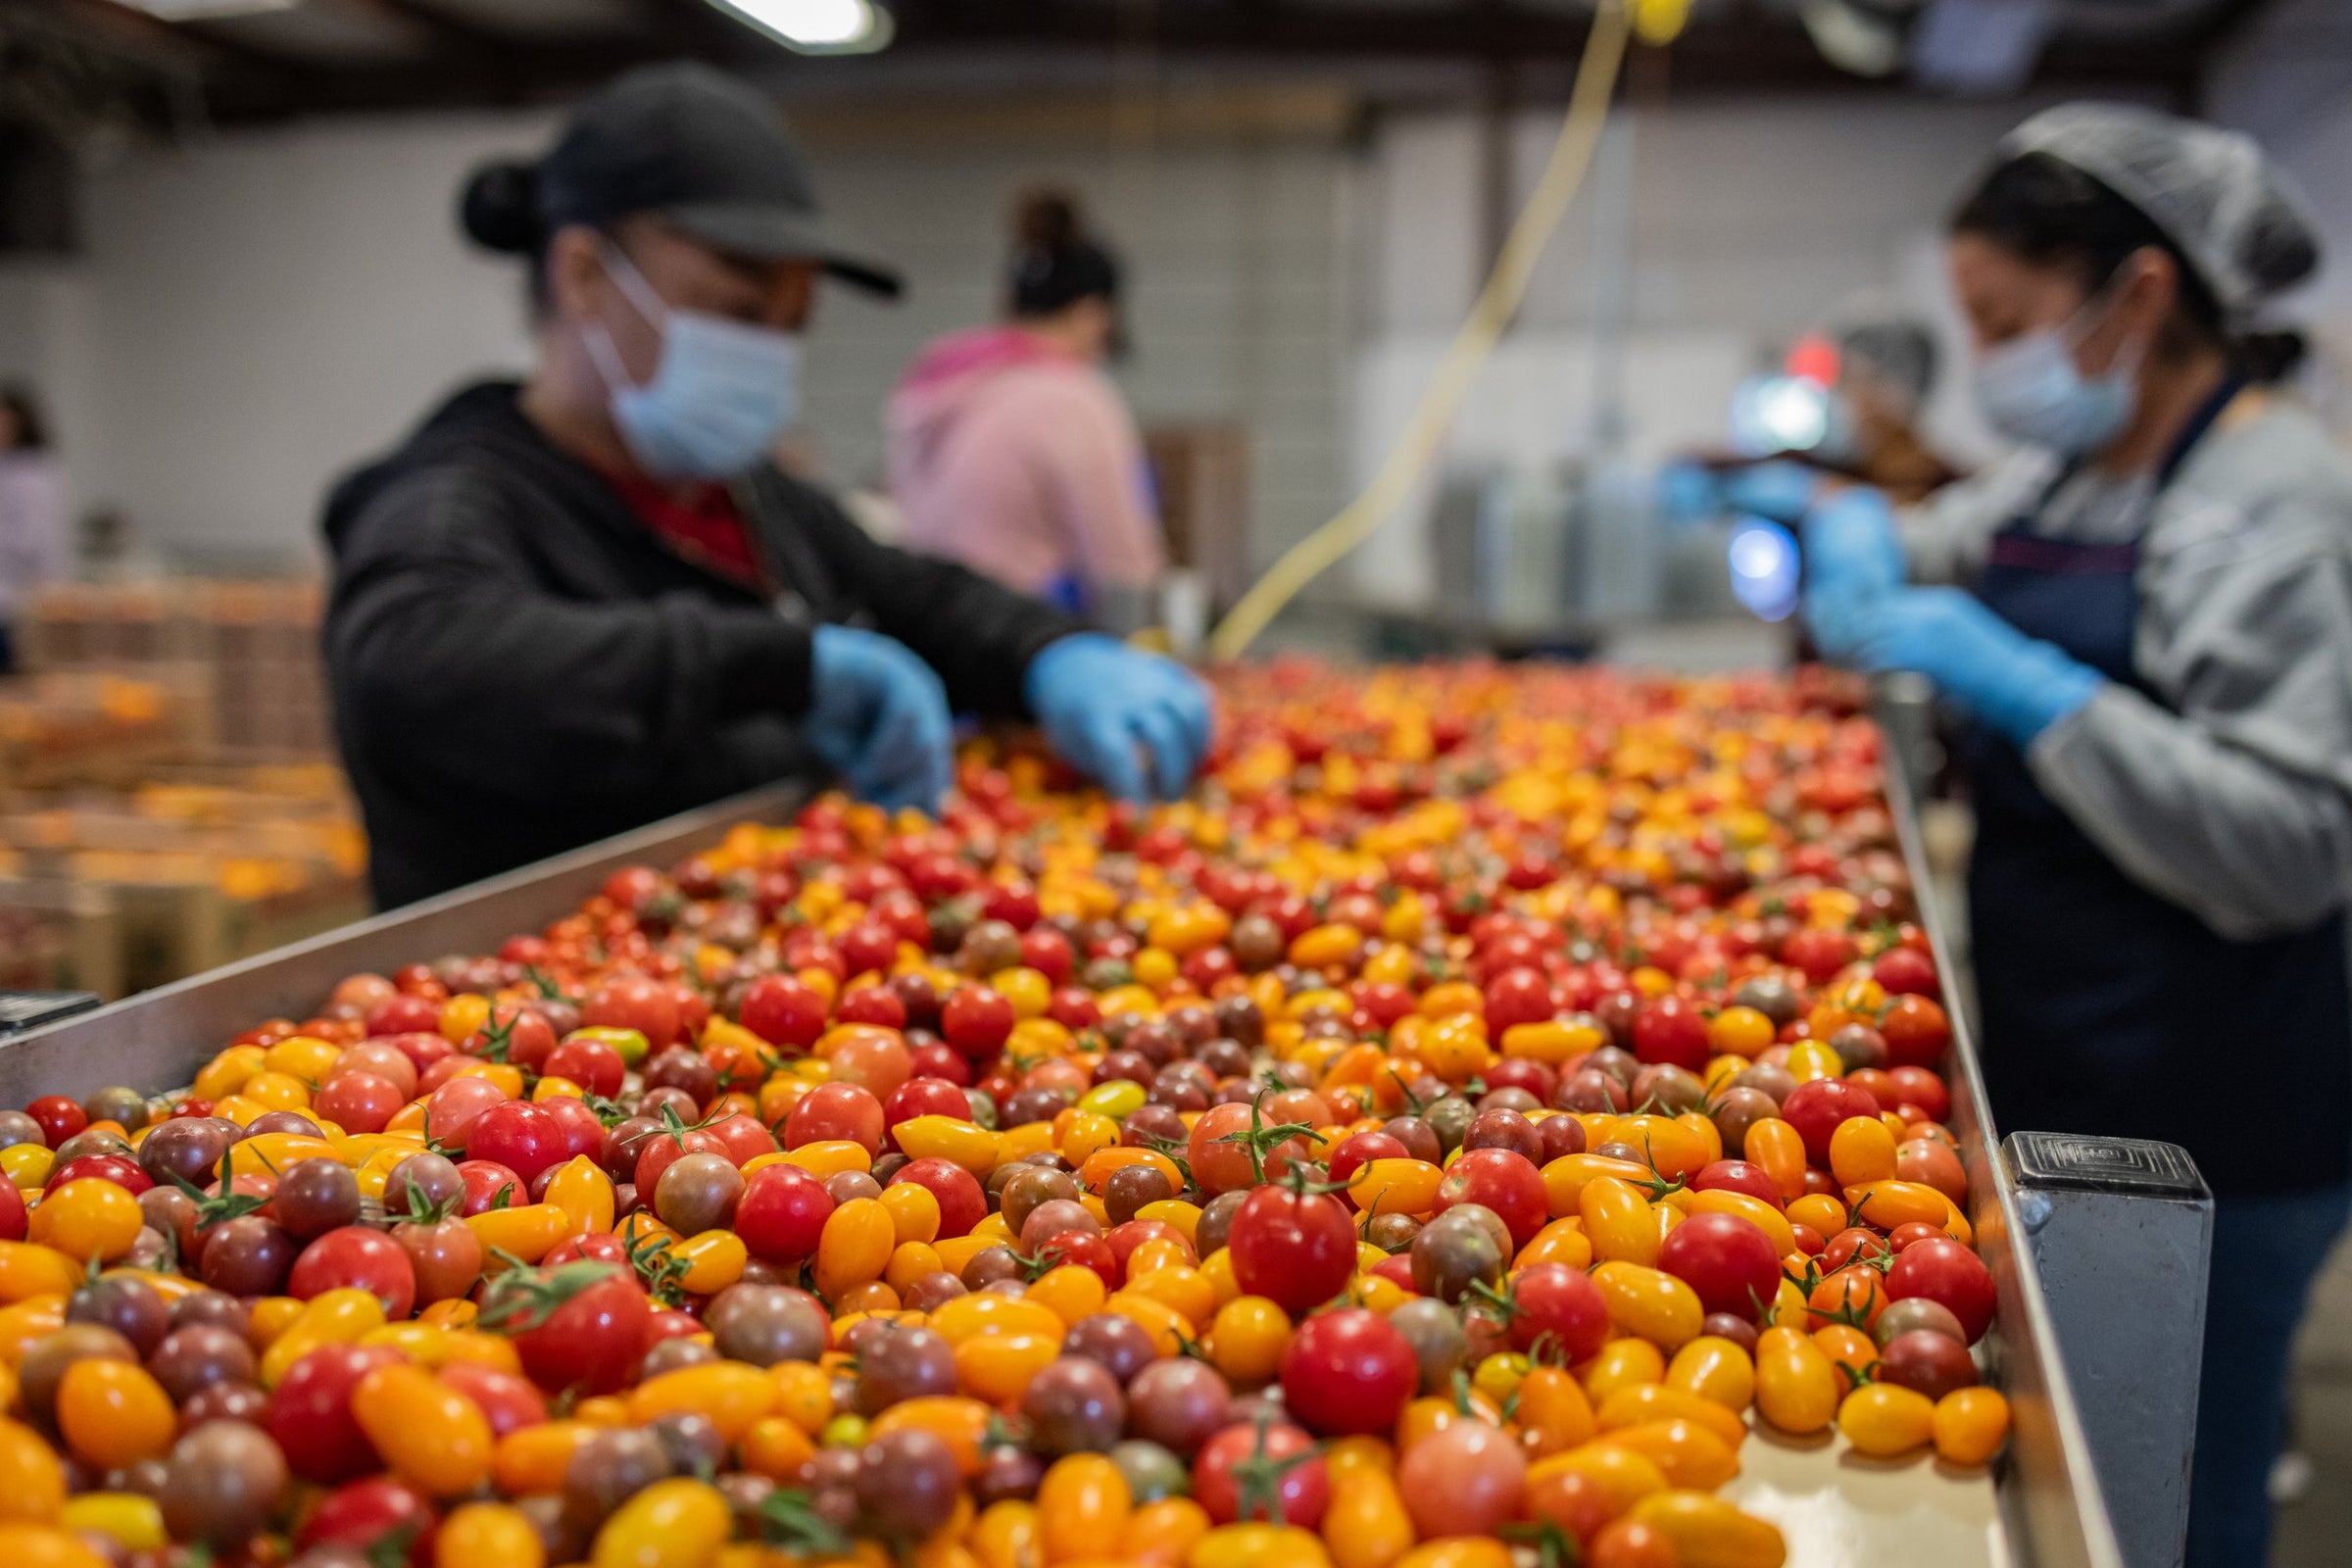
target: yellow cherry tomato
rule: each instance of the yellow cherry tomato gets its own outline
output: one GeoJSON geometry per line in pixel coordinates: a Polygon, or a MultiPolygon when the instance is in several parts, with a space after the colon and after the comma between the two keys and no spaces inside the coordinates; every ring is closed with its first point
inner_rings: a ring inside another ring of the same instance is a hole
{"type": "Polygon", "coordinates": [[[657,1482],[622,1503],[597,1533],[590,1557],[593,1568],[709,1568],[732,1532],[732,1512],[723,1494],[700,1480],[674,1478],[657,1482]]]}
{"type": "Polygon", "coordinates": [[[891,1213],[878,1200],[854,1199],[836,1207],[823,1223],[813,1273],[818,1292],[829,1299],[852,1287],[881,1278],[897,1240],[891,1213]]]}
{"type": "Polygon", "coordinates": [[[160,1457],[169,1451],[176,1433],[176,1414],[169,1395],[145,1369],[135,1363],[92,1358],[70,1364],[57,1390],[56,1410],[60,1429],[74,1454],[99,1471],[119,1468],[140,1459],[160,1457]]]}
{"type": "Polygon", "coordinates": [[[1983,1465],[1996,1453],[2008,1435],[2010,1420],[2009,1404],[2000,1393],[1989,1388],[1974,1387],[1952,1391],[1936,1403],[1933,1418],[1933,1439],[1938,1456],[1948,1463],[1966,1466],[1983,1465]]]}
{"type": "Polygon", "coordinates": [[[1291,1321],[1280,1305],[1265,1298],[1245,1295],[1228,1301],[1216,1311],[1209,1327],[1206,1347],[1212,1363],[1233,1382],[1255,1385],[1273,1377],[1280,1367],[1292,1334],[1291,1321]]]}
{"type": "Polygon", "coordinates": [[[1593,1413],[1596,1430],[1606,1433],[1644,1423],[1686,1419],[1711,1432],[1736,1452],[1747,1436],[1746,1424],[1740,1415],[1697,1395],[1662,1383],[1624,1388],[1613,1393],[1593,1413]]]}
{"type": "Polygon", "coordinates": [[[1591,1276],[1600,1290],[1612,1324],[1622,1331],[1650,1342],[1670,1352],[1698,1335],[1706,1313],[1693,1289],[1675,1276],[1632,1262],[1614,1261],[1597,1264],[1591,1276]]]}
{"type": "Polygon", "coordinates": [[[1331,1568],[1331,1557],[1314,1532],[1292,1526],[1255,1522],[1217,1526],[1196,1541],[1186,1559],[1186,1568],[1331,1568]]]}
{"type": "Polygon", "coordinates": [[[444,1385],[419,1366],[397,1364],[375,1368],[363,1378],[350,1396],[353,1413],[374,1448],[396,1475],[434,1496],[452,1496],[471,1492],[489,1477],[495,1442],[487,1419],[471,1398],[444,1385]]]}
{"type": "Polygon", "coordinates": [[[1858,1451],[1876,1457],[1893,1457],[1928,1445],[1934,1438],[1935,1403],[1921,1393],[1889,1383],[1872,1383],[1856,1389],[1839,1403],[1837,1426],[1858,1451]]]}
{"type": "Polygon", "coordinates": [[[74,1496],[66,1501],[58,1523],[67,1530],[104,1536],[129,1551],[156,1551],[170,1543],[158,1501],[139,1494],[122,1492],[90,1492],[74,1496]]]}
{"type": "Polygon", "coordinates": [[[1759,1337],[1754,1365],[1756,1408],[1775,1428],[1801,1437],[1825,1429],[1836,1415],[1838,1401],[1838,1377],[1833,1362],[1807,1335],[1793,1328],[1777,1326],[1764,1330],[1759,1337]]]}
{"type": "Polygon", "coordinates": [[[1700,1490],[1676,1489],[1647,1494],[1631,1505],[1626,1517],[1658,1531],[1673,1544],[1680,1568],[1781,1568],[1787,1557],[1786,1544],[1777,1527],[1700,1490]]]}
{"type": "Polygon", "coordinates": [[[1715,1336],[1701,1336],[1681,1347],[1667,1368],[1666,1385],[1699,1396],[1737,1413],[1745,1410],[1753,1400],[1755,1382],[1753,1363],[1745,1349],[1735,1341],[1715,1336]]]}
{"type": "Polygon", "coordinates": [[[1662,1240],[1650,1203],[1632,1185],[1618,1178],[1604,1176],[1589,1182],[1579,1196],[1579,1217],[1594,1257],[1603,1261],[1621,1261],[1646,1266],[1655,1264],[1662,1240]]]}
{"type": "Polygon", "coordinates": [[[765,1371],[741,1362],[718,1360],[679,1368],[642,1383],[626,1395],[630,1422],[643,1426],[668,1413],[693,1412],[707,1416],[730,1443],[775,1409],[777,1389],[765,1371]]]}
{"type": "Polygon", "coordinates": [[[1598,1353],[1581,1367],[1581,1377],[1590,1400],[1602,1401],[1620,1388],[1659,1382],[1665,1376],[1666,1360],[1658,1347],[1642,1339],[1623,1338],[1607,1341],[1598,1353]]]}
{"type": "Polygon", "coordinates": [[[137,1199],[120,1184],[98,1177],[81,1177],[49,1191],[29,1213],[28,1238],[31,1243],[51,1249],[80,1262],[111,1261],[127,1253],[136,1240],[145,1218],[137,1199]]]}
{"type": "Polygon", "coordinates": [[[1044,1561],[1050,1565],[1086,1557],[1120,1540],[1133,1508],[1130,1487],[1119,1468],[1102,1454],[1082,1453],[1064,1456],[1049,1467],[1038,1489],[1037,1505],[1044,1561]]]}
{"type": "Polygon", "coordinates": [[[440,1525],[435,1542],[435,1568],[541,1568],[545,1561],[544,1545],[528,1515],[505,1503],[477,1502],[458,1507],[440,1525]]]}

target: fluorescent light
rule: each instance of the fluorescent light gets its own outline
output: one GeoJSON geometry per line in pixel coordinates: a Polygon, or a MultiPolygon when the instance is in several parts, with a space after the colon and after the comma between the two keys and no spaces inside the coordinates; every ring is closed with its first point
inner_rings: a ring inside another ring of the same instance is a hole
{"type": "Polygon", "coordinates": [[[711,0],[712,5],[796,50],[805,53],[865,53],[886,47],[895,28],[890,13],[872,0],[711,0]]]}
{"type": "Polygon", "coordinates": [[[294,9],[302,0],[126,0],[131,6],[169,22],[199,22],[294,9]]]}

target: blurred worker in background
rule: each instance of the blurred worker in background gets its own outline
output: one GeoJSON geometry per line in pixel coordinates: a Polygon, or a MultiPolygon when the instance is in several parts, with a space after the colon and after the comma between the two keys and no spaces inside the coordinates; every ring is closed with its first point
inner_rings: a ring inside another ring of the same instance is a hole
{"type": "Polygon", "coordinates": [[[1042,597],[1107,630],[1125,633],[1152,619],[1151,596],[1166,563],[1142,444],[1131,414],[1102,366],[1120,341],[1120,270],[1113,256],[1085,232],[1074,198],[1054,191],[1026,197],[1017,212],[1006,324],[956,332],[929,345],[895,391],[889,413],[891,484],[907,545],[957,560],[1002,582],[1042,597]]]}
{"type": "Polygon", "coordinates": [[[68,575],[71,560],[63,476],[56,462],[37,402],[27,388],[0,388],[0,675],[16,670],[16,627],[36,589],[68,575]]]}
{"type": "Polygon", "coordinates": [[[1919,427],[1936,377],[1937,354],[1934,333],[1926,323],[1904,315],[1876,315],[1854,318],[1838,328],[1838,376],[1831,392],[1839,414],[1830,426],[1839,436],[1834,448],[1826,445],[1817,455],[1825,463],[1882,490],[1898,502],[1917,502],[1960,475],[1936,454],[1919,427]]]}
{"type": "Polygon", "coordinates": [[[1773,442],[1767,456],[1722,451],[1690,454],[1669,462],[1660,471],[1657,494],[1660,511],[1671,522],[1690,523],[1740,514],[1791,526],[1798,522],[1826,475],[1870,484],[1900,503],[1916,503],[1960,476],[1934,450],[1919,427],[1936,376],[1938,355],[1933,329],[1911,315],[1880,309],[1851,310],[1830,334],[1807,334],[1790,349],[1790,360],[1815,352],[1836,362],[1834,382],[1792,373],[1750,379],[1736,396],[1733,423],[1745,440],[1773,442]],[[1801,410],[1804,446],[1778,445],[1792,438],[1763,415],[1762,405],[1781,400],[1801,410]]]}
{"type": "Polygon", "coordinates": [[[954,564],[872,543],[825,493],[778,472],[767,457],[797,412],[803,332],[822,274],[888,296],[897,276],[845,247],[821,220],[803,154],[765,98],[707,67],[675,66],[634,72],[584,104],[544,159],[486,167],[466,187],[463,220],[477,242],[530,258],[539,353],[529,380],[463,390],[398,451],[336,488],[324,523],[336,561],[325,636],[339,740],[368,822],[379,900],[407,902],[776,778],[833,773],[880,804],[936,808],[952,780],[951,709],[1036,717],[1062,756],[1123,796],[1179,793],[1207,748],[1210,713],[1205,689],[1182,667],[1083,630],[1080,621],[954,564]]]}
{"type": "Polygon", "coordinates": [[[2190,1152],[2216,1199],[2186,1560],[2197,1568],[2245,1568],[2268,1561],[2268,1475],[2280,1439],[2289,1344],[2313,1278],[2346,1218],[2352,1159],[2352,1016],[2345,906],[2352,889],[2352,467],[2306,410],[2265,385],[2288,364],[2278,337],[2252,331],[2257,307],[2317,269],[2317,239],[2299,204],[2249,138],[2138,109],[2079,104],[2036,115],[2012,133],[1950,225],[1949,270],[1976,341],[1975,388],[1986,418],[2025,450],[1905,514],[1868,488],[1825,496],[1805,520],[1806,613],[1824,650],[1861,669],[1920,671],[1972,721],[1962,753],[1979,821],[1969,886],[1985,1077],[1999,1126],[2171,1141],[2190,1152]],[[2256,1126],[2214,1116],[2216,1084],[2263,1109],[2256,1126]]]}

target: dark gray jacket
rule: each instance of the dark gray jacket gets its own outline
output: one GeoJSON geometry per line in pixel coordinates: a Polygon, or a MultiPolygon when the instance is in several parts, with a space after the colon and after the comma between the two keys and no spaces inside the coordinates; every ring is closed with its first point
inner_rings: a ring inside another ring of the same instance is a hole
{"type": "Polygon", "coordinates": [[[1078,623],[956,564],[876,544],[824,493],[764,467],[737,488],[762,565],[782,590],[773,602],[686,558],[645,525],[604,476],[556,448],[519,412],[514,383],[483,383],[457,394],[397,452],[344,479],[329,498],[323,526],[335,560],[324,640],[341,749],[366,817],[378,902],[401,905],[777,778],[823,773],[796,729],[808,701],[810,631],[818,621],[860,623],[904,641],[939,671],[958,711],[1021,714],[1023,676],[1033,655],[1078,623]]]}

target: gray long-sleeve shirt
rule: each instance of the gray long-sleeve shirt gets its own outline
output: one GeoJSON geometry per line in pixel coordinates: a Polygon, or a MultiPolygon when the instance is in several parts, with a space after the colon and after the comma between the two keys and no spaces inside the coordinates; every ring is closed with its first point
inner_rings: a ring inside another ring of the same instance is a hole
{"type": "MultiPolygon", "coordinates": [[[[2249,939],[2308,928],[2352,897],[2352,464],[2306,409],[2282,399],[2249,392],[2229,409],[2160,494],[2149,475],[2120,480],[2085,468],[2066,478],[2032,518],[2036,534],[2084,542],[2139,541],[2134,669],[2164,705],[2115,683],[2033,742],[2026,760],[2039,787],[2131,876],[2230,938],[2249,939]]],[[[1943,493],[1899,519],[1914,577],[1966,580],[1982,565],[1991,534],[2034,506],[2058,469],[2047,454],[2025,452],[1943,493]]]]}

